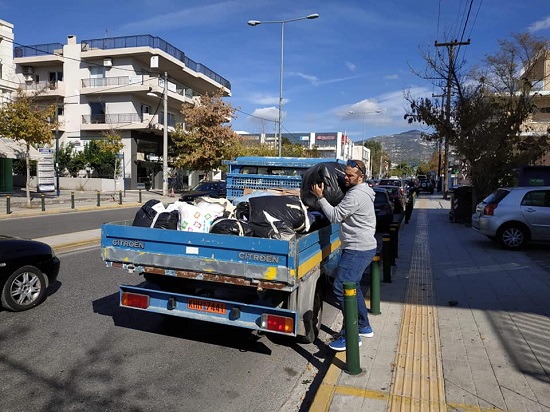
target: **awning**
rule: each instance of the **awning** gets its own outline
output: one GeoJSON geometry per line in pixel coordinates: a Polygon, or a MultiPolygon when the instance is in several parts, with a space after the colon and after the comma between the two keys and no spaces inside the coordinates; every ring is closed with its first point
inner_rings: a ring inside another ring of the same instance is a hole
{"type": "MultiPolygon", "coordinates": [[[[24,143],[16,141],[12,139],[0,137],[0,158],[23,159],[26,157],[26,148],[24,143]]],[[[30,149],[30,158],[33,160],[37,160],[41,157],[38,151],[32,147],[30,149]]]]}

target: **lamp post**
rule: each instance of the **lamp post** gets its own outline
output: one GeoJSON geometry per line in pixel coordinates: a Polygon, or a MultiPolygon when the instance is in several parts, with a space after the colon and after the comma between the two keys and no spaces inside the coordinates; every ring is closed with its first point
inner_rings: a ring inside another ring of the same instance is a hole
{"type": "Polygon", "coordinates": [[[167,71],[164,74],[164,81],[163,104],[164,108],[163,119],[163,196],[168,196],[168,80],[167,71]]]}
{"type": "MultiPolygon", "coordinates": [[[[356,114],[364,115],[363,124],[363,136],[362,145],[363,147],[366,139],[366,132],[365,134],[366,126],[366,121],[367,117],[365,117],[369,114],[381,113],[381,110],[378,110],[366,112],[356,112],[350,109],[349,114],[353,115],[356,114]]],[[[372,156],[369,152],[369,160],[371,179],[372,177],[372,156]]]]}
{"type": "MultiPolygon", "coordinates": [[[[164,72],[163,102],[163,168],[163,182],[162,184],[163,196],[168,196],[168,77],[167,72],[164,72]]],[[[155,93],[150,91],[147,95],[149,96],[158,98],[159,96],[155,93]]]]}
{"type": "Polygon", "coordinates": [[[266,21],[250,20],[246,23],[251,26],[256,26],[260,24],[281,24],[281,53],[280,76],[279,100],[278,111],[278,156],[281,157],[282,155],[282,120],[283,98],[283,80],[284,58],[284,28],[286,23],[302,20],[311,19],[315,19],[319,17],[319,14],[314,13],[307,16],[292,19],[275,21],[266,21]]]}

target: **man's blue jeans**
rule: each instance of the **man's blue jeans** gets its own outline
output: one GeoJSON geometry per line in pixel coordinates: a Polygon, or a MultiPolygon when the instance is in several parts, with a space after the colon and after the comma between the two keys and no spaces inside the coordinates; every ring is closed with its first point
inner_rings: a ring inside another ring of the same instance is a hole
{"type": "Polygon", "coordinates": [[[370,326],[368,318],[368,313],[360,283],[364,272],[370,264],[376,253],[376,248],[364,251],[346,249],[342,250],[341,256],[336,277],[334,281],[334,292],[342,310],[344,313],[343,283],[347,282],[351,282],[355,283],[357,291],[358,321],[359,328],[370,326]]]}

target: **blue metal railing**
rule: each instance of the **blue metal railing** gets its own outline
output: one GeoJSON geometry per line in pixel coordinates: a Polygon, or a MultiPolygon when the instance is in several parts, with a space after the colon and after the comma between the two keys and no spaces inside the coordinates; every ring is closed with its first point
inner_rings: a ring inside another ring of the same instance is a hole
{"type": "Polygon", "coordinates": [[[63,51],[63,44],[59,43],[50,43],[48,44],[41,44],[30,46],[19,46],[14,48],[14,58],[37,56],[46,55],[50,54],[54,54],[60,50],[63,51]]]}

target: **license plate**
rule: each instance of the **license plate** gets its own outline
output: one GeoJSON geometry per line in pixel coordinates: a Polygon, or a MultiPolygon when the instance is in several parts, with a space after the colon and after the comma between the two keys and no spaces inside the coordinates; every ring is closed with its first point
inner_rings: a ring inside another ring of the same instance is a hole
{"type": "Polygon", "coordinates": [[[208,312],[217,314],[221,314],[226,315],[226,305],[223,303],[204,300],[199,299],[189,298],[187,305],[189,310],[208,312]]]}

